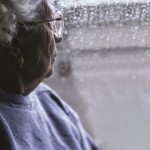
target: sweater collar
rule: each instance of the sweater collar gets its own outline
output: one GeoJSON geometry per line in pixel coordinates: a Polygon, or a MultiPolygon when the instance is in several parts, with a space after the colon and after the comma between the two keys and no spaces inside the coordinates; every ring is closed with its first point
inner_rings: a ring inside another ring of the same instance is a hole
{"type": "Polygon", "coordinates": [[[4,91],[5,90],[0,89],[0,101],[3,101],[16,104],[21,105],[30,105],[33,101],[35,98],[35,93],[33,92],[32,91],[29,95],[25,96],[18,94],[13,93],[4,91]]]}

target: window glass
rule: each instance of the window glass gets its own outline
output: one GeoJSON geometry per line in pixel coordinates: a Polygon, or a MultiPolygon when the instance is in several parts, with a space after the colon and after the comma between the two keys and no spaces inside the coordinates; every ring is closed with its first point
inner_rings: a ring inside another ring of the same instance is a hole
{"type": "Polygon", "coordinates": [[[58,51],[58,55],[55,67],[55,72],[51,78],[45,80],[48,84],[58,92],[64,100],[68,102],[79,114],[85,128],[98,142],[102,146],[104,150],[149,150],[150,146],[150,92],[150,0],[64,0],[62,1],[56,0],[52,2],[57,8],[63,10],[65,18],[65,28],[63,41],[57,45],[58,51]]]}

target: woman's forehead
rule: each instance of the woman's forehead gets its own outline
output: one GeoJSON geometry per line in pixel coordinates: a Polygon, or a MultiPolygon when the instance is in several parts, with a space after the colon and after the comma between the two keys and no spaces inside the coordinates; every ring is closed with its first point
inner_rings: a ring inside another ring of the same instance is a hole
{"type": "Polygon", "coordinates": [[[55,14],[56,9],[55,8],[49,0],[47,1],[47,5],[48,5],[51,17],[53,17],[55,14]]]}
{"type": "Polygon", "coordinates": [[[48,14],[49,12],[48,17],[53,17],[55,15],[56,9],[54,5],[52,4],[52,0],[42,0],[44,3],[44,5],[45,9],[44,7],[45,11],[44,10],[45,14],[47,10],[48,14]]]}

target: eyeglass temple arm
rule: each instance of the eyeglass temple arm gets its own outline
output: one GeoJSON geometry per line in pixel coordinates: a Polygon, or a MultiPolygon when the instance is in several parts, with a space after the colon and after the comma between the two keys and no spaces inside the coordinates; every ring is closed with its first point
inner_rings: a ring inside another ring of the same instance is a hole
{"type": "Polygon", "coordinates": [[[50,19],[41,21],[26,21],[20,22],[20,23],[32,25],[43,23],[47,23],[52,21],[56,21],[54,20],[59,21],[63,20],[63,18],[52,18],[54,19],[50,19]]]}

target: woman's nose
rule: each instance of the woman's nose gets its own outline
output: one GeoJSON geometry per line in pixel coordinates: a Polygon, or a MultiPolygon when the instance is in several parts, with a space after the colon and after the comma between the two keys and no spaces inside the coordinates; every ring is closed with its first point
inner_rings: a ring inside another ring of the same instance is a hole
{"type": "Polygon", "coordinates": [[[54,33],[55,42],[58,43],[62,41],[62,35],[61,37],[57,35],[54,33]]]}

